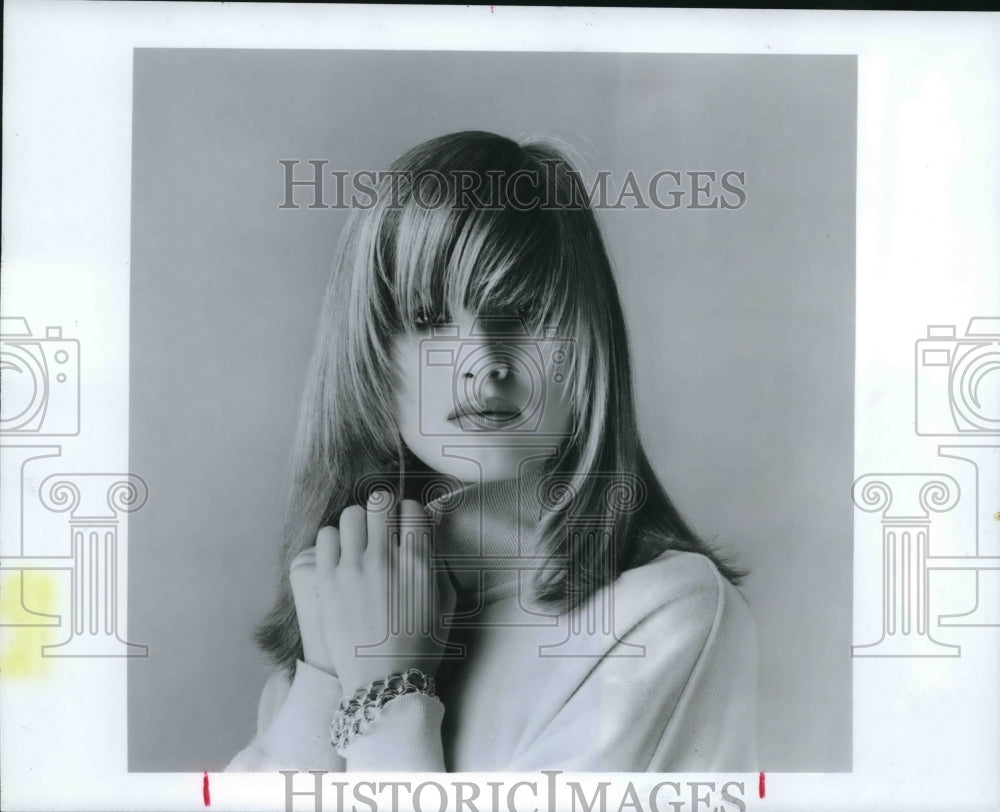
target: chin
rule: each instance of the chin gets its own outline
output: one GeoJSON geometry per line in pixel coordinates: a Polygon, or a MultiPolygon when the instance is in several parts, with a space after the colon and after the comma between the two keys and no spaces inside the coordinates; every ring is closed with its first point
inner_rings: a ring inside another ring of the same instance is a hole
{"type": "Polygon", "coordinates": [[[532,443],[521,443],[510,446],[479,447],[457,443],[447,443],[447,456],[444,447],[439,445],[432,449],[412,449],[423,462],[435,471],[454,477],[465,483],[498,481],[517,477],[526,467],[533,467],[545,459],[550,458],[557,449],[554,447],[550,449],[544,441],[537,440],[532,443]]]}

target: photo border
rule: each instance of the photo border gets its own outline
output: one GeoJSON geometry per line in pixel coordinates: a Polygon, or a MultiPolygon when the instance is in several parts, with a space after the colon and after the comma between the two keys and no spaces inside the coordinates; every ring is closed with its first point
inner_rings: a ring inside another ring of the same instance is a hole
{"type": "MultiPolygon", "coordinates": [[[[997,279],[999,191],[989,180],[1000,176],[997,66],[1000,29],[996,15],[471,7],[370,7],[7,2],[5,52],[3,315],[23,317],[34,331],[55,326],[80,345],[81,397],[94,397],[103,408],[78,436],[68,418],[42,448],[69,448],[67,471],[108,477],[105,488],[126,494],[112,513],[79,513],[67,486],[54,489],[53,512],[67,511],[72,520],[114,522],[118,563],[125,557],[129,509],[142,502],[141,472],[127,472],[129,231],[132,47],[346,48],[489,50],[615,50],[693,53],[833,53],[859,56],[855,466],[854,772],[847,774],[768,773],[722,777],[744,783],[746,808],[995,808],[999,794],[995,721],[998,707],[997,620],[989,615],[973,624],[947,623],[947,638],[931,628],[934,599],[951,604],[972,598],[985,608],[996,585],[997,527],[983,490],[996,481],[990,455],[969,464],[954,448],[971,444],[953,438],[984,433],[958,425],[947,439],[921,432],[921,341],[968,339],[971,318],[996,318],[1000,310],[997,279]],[[901,653],[872,655],[871,645],[899,635],[887,626],[887,590],[912,582],[919,607],[901,653]],[[941,531],[964,540],[952,556],[929,556],[926,546],[941,531]],[[907,522],[913,552],[889,557],[889,536],[907,522]],[[924,636],[953,654],[924,656],[910,643],[924,636]],[[890,513],[915,482],[917,508],[890,513]],[[956,328],[952,339],[927,333],[941,324],[956,328]],[[944,578],[921,574],[936,569],[951,570],[944,578]]],[[[8,808],[177,809],[270,809],[285,797],[283,775],[126,773],[124,660],[103,654],[65,659],[35,680],[0,679],[3,784],[8,808]]],[[[657,777],[590,774],[573,778],[592,791],[605,779],[616,802],[630,780],[648,791],[657,777]]],[[[122,610],[107,643],[133,652],[122,610]]],[[[18,568],[5,538],[1,574],[18,568]]],[[[120,578],[119,611],[127,605],[127,584],[120,578]]],[[[26,477],[22,487],[32,492],[45,484],[26,477]]],[[[11,520],[5,494],[5,530],[11,520]]]]}

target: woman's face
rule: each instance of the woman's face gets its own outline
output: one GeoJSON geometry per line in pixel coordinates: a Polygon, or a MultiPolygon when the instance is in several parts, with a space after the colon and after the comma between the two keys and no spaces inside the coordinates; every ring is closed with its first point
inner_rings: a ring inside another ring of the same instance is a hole
{"type": "Polygon", "coordinates": [[[397,336],[394,345],[396,417],[403,441],[430,468],[468,482],[515,478],[523,469],[555,455],[572,430],[573,420],[568,381],[573,341],[528,334],[521,321],[515,318],[490,317],[478,318],[464,309],[447,324],[431,325],[397,336]]]}

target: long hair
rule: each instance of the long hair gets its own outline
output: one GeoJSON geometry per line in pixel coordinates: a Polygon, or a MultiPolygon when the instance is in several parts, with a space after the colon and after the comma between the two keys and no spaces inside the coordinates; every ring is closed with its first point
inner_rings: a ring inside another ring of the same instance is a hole
{"type": "Polygon", "coordinates": [[[402,443],[394,416],[392,345],[397,334],[416,327],[428,313],[443,317],[460,306],[474,313],[515,313],[529,325],[554,324],[574,345],[567,381],[573,404],[573,427],[551,469],[567,498],[541,520],[538,539],[543,562],[536,574],[534,596],[543,603],[569,608],[624,572],[672,548],[704,554],[735,584],[742,574],[702,542],[683,521],[653,470],[639,441],[626,325],[606,248],[580,177],[560,148],[543,141],[519,142],[487,132],[468,131],[432,139],[406,152],[379,180],[372,205],[353,209],[342,233],[323,304],[287,476],[280,584],[276,603],[257,629],[256,641],[272,660],[292,671],[302,649],[289,578],[291,559],[313,543],[320,527],[335,523],[343,508],[358,501],[357,483],[395,470],[403,492],[416,473],[426,472],[402,443]],[[572,515],[596,518],[612,532],[582,540],[570,530],[572,515]],[[617,491],[622,484],[632,493],[624,510],[617,491]]]}

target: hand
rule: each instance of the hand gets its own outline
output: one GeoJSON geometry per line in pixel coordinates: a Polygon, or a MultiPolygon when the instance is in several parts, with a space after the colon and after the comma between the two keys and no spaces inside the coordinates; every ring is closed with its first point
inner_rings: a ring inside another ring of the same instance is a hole
{"type": "Polygon", "coordinates": [[[332,675],[336,675],[335,667],[327,649],[318,592],[318,581],[316,567],[316,547],[310,547],[298,554],[291,563],[290,572],[290,581],[303,648],[303,658],[306,663],[332,675]]]}
{"type": "Polygon", "coordinates": [[[388,509],[392,498],[386,491],[373,493],[366,507],[350,506],[341,513],[339,528],[325,527],[318,532],[315,550],[317,587],[326,647],[347,694],[391,673],[417,668],[431,676],[436,672],[448,636],[441,622],[442,615],[453,612],[456,596],[446,572],[432,570],[431,521],[420,502],[404,499],[397,508],[388,509]]]}

